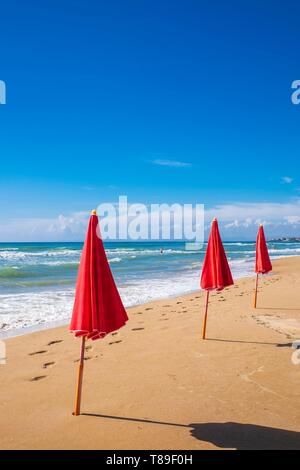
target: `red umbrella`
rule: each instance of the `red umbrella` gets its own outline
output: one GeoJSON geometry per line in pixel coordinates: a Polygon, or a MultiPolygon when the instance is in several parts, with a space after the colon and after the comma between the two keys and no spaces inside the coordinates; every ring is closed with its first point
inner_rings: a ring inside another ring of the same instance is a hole
{"type": "Polygon", "coordinates": [[[221,290],[227,286],[233,285],[233,280],[219,232],[217,220],[215,218],[212,222],[211,230],[209,238],[205,257],[202,270],[201,281],[201,288],[207,291],[205,307],[205,314],[203,328],[203,339],[205,339],[207,315],[208,308],[209,292],[212,290],[221,290]]]}
{"type": "Polygon", "coordinates": [[[257,237],[256,244],[256,261],[255,265],[256,279],[255,289],[254,302],[254,308],[256,308],[257,300],[258,278],[259,274],[266,274],[272,270],[272,265],[269,256],[267,245],[265,238],[264,232],[263,225],[260,225],[257,237]]]}
{"type": "Polygon", "coordinates": [[[77,337],[81,337],[80,359],[79,366],[74,415],[80,415],[80,409],[85,343],[85,339],[90,339],[95,340],[103,338],[108,334],[122,327],[127,322],[128,318],[116,286],[108,263],[100,233],[96,212],[94,209],[90,218],[86,238],[81,257],[77,281],[75,298],[71,322],[70,329],[77,337]]]}

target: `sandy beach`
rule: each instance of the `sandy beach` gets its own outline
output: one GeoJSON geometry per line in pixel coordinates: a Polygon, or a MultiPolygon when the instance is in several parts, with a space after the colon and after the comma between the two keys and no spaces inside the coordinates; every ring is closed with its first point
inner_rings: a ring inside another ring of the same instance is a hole
{"type": "Polygon", "coordinates": [[[292,363],[292,342],[300,337],[300,256],[275,260],[273,274],[262,278],[260,285],[257,310],[252,309],[254,278],[242,278],[232,287],[210,296],[206,341],[201,340],[204,298],[202,292],[155,302],[128,309],[129,322],[122,330],[99,341],[87,342],[81,417],[73,417],[72,413],[79,346],[79,340],[74,338],[65,327],[46,330],[6,340],[7,363],[0,366],[1,381],[0,396],[0,449],[300,449],[300,366],[292,363]]]}

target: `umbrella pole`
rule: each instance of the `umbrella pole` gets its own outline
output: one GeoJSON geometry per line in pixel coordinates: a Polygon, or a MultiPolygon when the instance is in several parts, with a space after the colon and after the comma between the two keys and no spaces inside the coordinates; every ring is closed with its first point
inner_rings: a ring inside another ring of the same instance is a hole
{"type": "Polygon", "coordinates": [[[206,329],[207,318],[208,308],[209,295],[209,291],[207,289],[206,296],[205,309],[205,313],[203,327],[203,333],[202,338],[205,339],[206,329]]]}
{"type": "Polygon", "coordinates": [[[82,388],[83,373],[84,363],[85,341],[85,337],[83,336],[81,337],[80,354],[80,358],[78,370],[77,383],[75,401],[75,405],[73,415],[77,416],[80,415],[81,396],[82,388]]]}
{"type": "Polygon", "coordinates": [[[254,308],[256,308],[257,304],[257,298],[258,282],[258,274],[257,272],[255,286],[254,301],[254,308]]]}

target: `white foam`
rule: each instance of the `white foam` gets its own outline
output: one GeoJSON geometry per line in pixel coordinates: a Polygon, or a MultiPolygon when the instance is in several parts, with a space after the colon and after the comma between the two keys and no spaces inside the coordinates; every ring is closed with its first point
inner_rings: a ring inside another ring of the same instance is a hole
{"type": "MultiPolygon", "coordinates": [[[[111,254],[117,254],[122,255],[126,254],[131,255],[134,253],[136,255],[161,255],[162,253],[160,249],[143,249],[139,250],[133,249],[128,250],[112,249],[107,249],[106,252],[108,255],[111,254]]],[[[200,250],[183,250],[173,249],[169,248],[171,249],[163,249],[163,254],[198,254],[200,250]]]]}
{"type": "Polygon", "coordinates": [[[267,251],[272,254],[276,254],[283,253],[283,254],[290,253],[300,253],[300,248],[289,248],[279,249],[271,248],[267,251]]]}
{"type": "Polygon", "coordinates": [[[58,321],[63,319],[67,320],[70,316],[74,299],[74,289],[69,290],[37,293],[22,293],[10,295],[0,295],[0,337],[3,337],[2,332],[12,331],[30,327],[38,327],[46,323],[58,321]]]}
{"type": "MultiPolygon", "coordinates": [[[[69,289],[38,292],[23,292],[0,295],[0,338],[16,332],[25,331],[29,328],[39,329],[47,325],[54,325],[58,322],[68,322],[70,318],[74,299],[74,288],[69,289]]],[[[147,278],[138,278],[139,271],[134,279],[122,275],[123,282],[118,282],[120,294],[126,307],[140,304],[155,300],[183,294],[199,289],[200,282],[201,264],[199,251],[189,251],[169,248],[165,250],[166,254],[189,254],[194,253],[199,254],[188,264],[185,258],[184,264],[175,264],[181,271],[168,271],[167,275],[160,270],[155,272],[151,279],[145,270],[147,278]],[[128,279],[133,279],[129,284],[128,279]]],[[[0,252],[0,256],[7,256],[12,262],[14,269],[18,269],[18,265],[23,266],[25,257],[26,264],[41,264],[58,265],[71,264],[78,265],[81,251],[64,249],[50,252],[29,253],[6,250],[0,252]]],[[[244,251],[228,251],[230,265],[234,279],[254,275],[255,250],[244,251]],[[230,253],[236,253],[244,258],[230,259],[230,253]]],[[[136,258],[145,255],[161,256],[160,249],[151,250],[147,249],[140,250],[133,248],[106,249],[109,263],[120,263],[127,259],[136,258]]],[[[300,252],[300,248],[269,248],[273,259],[300,252]]],[[[240,242],[241,247],[246,245],[240,242]]]]}
{"type": "Polygon", "coordinates": [[[81,253],[80,251],[71,250],[53,251],[35,252],[6,251],[0,251],[0,261],[4,262],[13,262],[20,263],[24,266],[25,265],[45,265],[64,264],[70,262],[75,261],[79,262],[81,253]]]}
{"type": "Polygon", "coordinates": [[[223,245],[226,246],[255,246],[255,242],[248,243],[238,242],[223,242],[223,245]]]}
{"type": "MultiPolygon", "coordinates": [[[[0,338],[6,336],[11,332],[11,334],[20,334],[21,330],[27,331],[28,328],[39,329],[46,325],[53,326],[55,322],[68,322],[71,315],[74,298],[74,289],[70,288],[62,291],[51,291],[35,293],[25,293],[0,295],[0,338]]],[[[184,271],[183,273],[157,277],[152,279],[136,279],[134,283],[121,285],[118,290],[126,307],[145,303],[157,299],[161,299],[191,292],[200,288],[200,278],[201,262],[194,262],[190,269],[184,271]]],[[[247,260],[244,259],[231,261],[230,264],[234,278],[253,275],[253,260],[247,260]]]]}
{"type": "Polygon", "coordinates": [[[17,251],[8,249],[4,249],[6,250],[0,251],[0,259],[19,259],[30,258],[51,257],[72,256],[77,255],[81,253],[80,250],[69,250],[69,249],[57,251],[49,251],[31,252],[17,251]]]}

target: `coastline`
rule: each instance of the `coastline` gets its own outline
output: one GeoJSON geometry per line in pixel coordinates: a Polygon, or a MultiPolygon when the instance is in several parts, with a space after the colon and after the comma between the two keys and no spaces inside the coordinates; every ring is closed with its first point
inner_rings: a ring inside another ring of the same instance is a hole
{"type": "MultiPolygon", "coordinates": [[[[42,331],[63,327],[68,325],[69,319],[65,317],[65,319],[53,321],[22,328],[17,329],[13,329],[2,332],[0,331],[0,339],[5,341],[9,339],[18,337],[42,331]]],[[[154,298],[147,302],[143,302],[128,306],[125,306],[127,311],[133,308],[148,306],[146,305],[159,301],[164,301],[170,299],[181,298],[179,297],[191,295],[198,292],[203,293],[204,292],[200,289],[192,289],[188,291],[181,292],[162,297],[154,298]]],[[[250,279],[254,277],[256,273],[252,273],[247,275],[243,274],[237,277],[234,277],[234,282],[238,281],[242,279],[250,279]]],[[[297,256],[278,256],[272,258],[272,262],[281,259],[297,258],[297,256]]],[[[200,283],[200,271],[199,276],[198,283],[200,283]]],[[[70,319],[71,317],[71,309],[70,311],[70,319]]]]}
{"type": "Polygon", "coordinates": [[[75,418],[72,414],[79,347],[79,342],[63,327],[40,331],[6,340],[7,363],[0,366],[2,385],[0,391],[0,426],[5,430],[0,437],[0,449],[208,449],[231,448],[300,448],[299,368],[291,362],[293,340],[300,339],[300,256],[274,261],[274,274],[261,279],[257,310],[252,309],[254,279],[246,278],[238,280],[235,285],[211,296],[208,315],[207,340],[201,340],[203,313],[203,292],[161,300],[128,309],[129,320],[126,326],[102,340],[87,343],[82,408],[83,415],[75,418]]]}
{"type": "MultiPolygon", "coordinates": [[[[83,243],[58,243],[6,244],[0,243],[0,339],[60,325],[68,322],[72,311],[78,268],[83,243]]],[[[156,300],[186,294],[198,290],[201,268],[205,254],[205,244],[201,250],[186,250],[184,242],[165,242],[162,255],[160,243],[129,243],[107,244],[106,251],[113,275],[125,307],[137,306],[156,300]]],[[[252,276],[255,260],[255,242],[227,241],[224,245],[234,279],[252,276]]],[[[273,259],[282,256],[297,256],[300,252],[300,242],[272,242],[269,247],[273,259]]]]}

